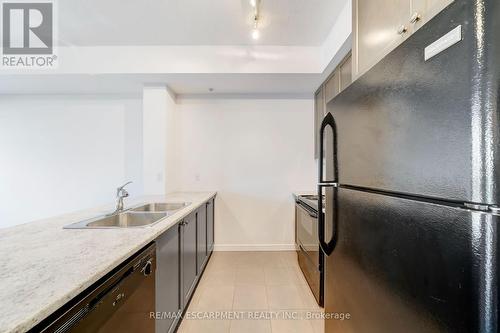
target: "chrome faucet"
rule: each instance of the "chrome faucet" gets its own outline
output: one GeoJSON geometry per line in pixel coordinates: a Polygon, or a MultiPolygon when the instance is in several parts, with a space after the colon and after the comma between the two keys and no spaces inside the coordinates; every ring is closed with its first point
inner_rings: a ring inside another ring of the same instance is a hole
{"type": "Polygon", "coordinates": [[[117,188],[117,192],[116,196],[117,198],[117,202],[115,211],[110,215],[113,215],[121,212],[124,210],[124,206],[123,199],[129,196],[128,190],[127,192],[124,187],[129,184],[133,182],[131,180],[123,185],[117,188]]]}

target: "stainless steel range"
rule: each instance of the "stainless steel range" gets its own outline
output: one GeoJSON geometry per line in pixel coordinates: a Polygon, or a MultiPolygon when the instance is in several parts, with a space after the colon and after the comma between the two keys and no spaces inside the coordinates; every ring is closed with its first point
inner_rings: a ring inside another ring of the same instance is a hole
{"type": "Polygon", "coordinates": [[[296,238],[297,252],[299,265],[317,301],[320,306],[323,306],[323,283],[324,279],[323,272],[323,255],[320,249],[318,237],[318,195],[303,195],[296,197],[296,238]]]}

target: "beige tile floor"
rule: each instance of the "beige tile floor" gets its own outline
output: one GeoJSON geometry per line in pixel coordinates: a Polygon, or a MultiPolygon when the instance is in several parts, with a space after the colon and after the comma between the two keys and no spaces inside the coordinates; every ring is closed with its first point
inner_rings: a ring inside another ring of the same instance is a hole
{"type": "Polygon", "coordinates": [[[323,309],[318,306],[299,268],[295,252],[214,252],[212,257],[196,290],[183,321],[179,328],[178,333],[281,333],[323,333],[324,322],[320,319],[309,319],[308,315],[322,313],[323,309]],[[224,315],[224,319],[217,319],[224,315]]]}

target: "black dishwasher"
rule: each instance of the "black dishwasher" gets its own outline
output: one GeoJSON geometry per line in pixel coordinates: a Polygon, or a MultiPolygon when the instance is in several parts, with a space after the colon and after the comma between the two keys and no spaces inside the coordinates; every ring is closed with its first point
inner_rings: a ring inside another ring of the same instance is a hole
{"type": "Polygon", "coordinates": [[[139,252],[108,276],[102,279],[77,298],[73,303],[57,312],[56,318],[51,317],[49,323],[44,323],[44,327],[34,327],[39,332],[55,332],[59,333],[68,332],[77,333],[84,332],[89,333],[93,332],[106,333],[124,332],[137,333],[155,332],[155,322],[151,315],[155,310],[155,280],[156,260],[155,245],[151,244],[139,252]]]}

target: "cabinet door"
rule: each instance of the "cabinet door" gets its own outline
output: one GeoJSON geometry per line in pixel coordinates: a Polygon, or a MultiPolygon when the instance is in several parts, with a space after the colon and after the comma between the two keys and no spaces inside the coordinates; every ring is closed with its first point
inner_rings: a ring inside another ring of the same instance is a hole
{"type": "Polygon", "coordinates": [[[409,18],[411,14],[411,0],[353,0],[353,34],[354,38],[353,49],[353,54],[355,63],[354,68],[354,78],[356,78],[365,72],[406,39],[409,34],[409,18]]]}
{"type": "Polygon", "coordinates": [[[317,159],[319,156],[319,129],[325,113],[324,94],[324,90],[322,85],[319,90],[316,92],[314,102],[314,133],[315,152],[314,157],[317,159]]]}
{"type": "Polygon", "coordinates": [[[208,253],[212,253],[214,246],[214,208],[214,199],[212,199],[207,202],[206,206],[207,220],[207,247],[208,253]]]}
{"type": "Polygon", "coordinates": [[[184,220],[181,226],[181,232],[182,236],[181,249],[182,285],[182,306],[185,307],[190,299],[196,283],[197,273],[196,236],[197,236],[196,219],[196,214],[191,212],[184,220]]]}
{"type": "Polygon", "coordinates": [[[413,26],[413,31],[417,30],[441,11],[453,2],[455,0],[412,0],[412,13],[409,19],[410,22],[413,26]]]}
{"type": "Polygon", "coordinates": [[[351,84],[352,80],[352,57],[350,54],[345,60],[340,67],[340,89],[341,91],[351,84]]]}
{"type": "Polygon", "coordinates": [[[325,103],[327,103],[340,93],[340,73],[338,69],[336,69],[334,73],[331,76],[325,83],[325,103]]]}
{"type": "MultiPolygon", "coordinates": [[[[163,313],[176,313],[181,314],[182,310],[181,304],[181,300],[179,272],[180,267],[179,244],[179,226],[173,226],[156,240],[157,265],[156,276],[156,311],[163,313]]],[[[173,332],[177,322],[174,317],[170,318],[166,317],[155,321],[156,328],[156,332],[163,332],[161,333],[173,332]]]]}
{"type": "Polygon", "coordinates": [[[196,220],[197,226],[197,255],[198,271],[198,275],[200,275],[206,262],[207,256],[207,221],[206,217],[207,213],[205,205],[201,205],[196,214],[197,216],[196,220]]]}

